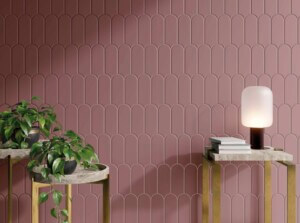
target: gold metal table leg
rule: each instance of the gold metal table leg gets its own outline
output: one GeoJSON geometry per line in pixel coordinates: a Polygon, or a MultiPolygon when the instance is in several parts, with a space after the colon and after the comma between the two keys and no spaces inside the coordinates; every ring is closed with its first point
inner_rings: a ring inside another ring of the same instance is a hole
{"type": "Polygon", "coordinates": [[[12,172],[13,162],[10,156],[8,156],[8,214],[7,219],[8,217],[8,223],[12,223],[12,172]]]}
{"type": "Polygon", "coordinates": [[[38,223],[39,221],[39,187],[37,182],[36,184],[33,180],[32,182],[32,223],[38,223]]]}
{"type": "Polygon", "coordinates": [[[110,179],[109,181],[109,175],[108,177],[103,183],[103,223],[110,223],[110,202],[109,189],[110,185],[109,183],[110,179]]]}
{"type": "Polygon", "coordinates": [[[219,164],[215,162],[213,164],[212,180],[213,180],[212,190],[213,188],[213,223],[220,223],[221,204],[221,168],[219,164]]]}
{"type": "Polygon", "coordinates": [[[271,171],[271,161],[265,161],[264,164],[264,222],[267,223],[271,223],[272,221],[272,190],[271,171]]]}
{"type": "Polygon", "coordinates": [[[68,223],[71,223],[72,221],[72,186],[70,183],[69,185],[65,185],[66,195],[66,208],[68,211],[68,223]]]}
{"type": "Polygon", "coordinates": [[[294,164],[291,162],[282,161],[280,162],[279,162],[287,167],[287,223],[296,223],[296,171],[295,164],[294,164]]]}
{"type": "Polygon", "coordinates": [[[288,218],[287,222],[290,223],[296,223],[296,170],[295,165],[292,164],[287,166],[288,175],[287,180],[287,190],[288,200],[287,204],[288,218]]]}
{"type": "Polygon", "coordinates": [[[207,157],[203,156],[202,176],[202,222],[205,223],[209,223],[209,161],[205,158],[207,157]]]}

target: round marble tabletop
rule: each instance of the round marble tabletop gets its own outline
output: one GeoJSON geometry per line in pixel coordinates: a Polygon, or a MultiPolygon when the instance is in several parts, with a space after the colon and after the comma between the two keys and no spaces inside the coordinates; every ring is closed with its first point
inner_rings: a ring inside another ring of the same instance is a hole
{"type": "Polygon", "coordinates": [[[33,177],[35,182],[51,184],[84,184],[98,182],[107,179],[109,174],[109,167],[103,164],[98,164],[99,170],[84,169],[83,167],[78,166],[74,172],[73,174],[62,176],[60,181],[56,179],[53,175],[49,175],[49,179],[47,180],[42,177],[40,173],[42,166],[33,169],[33,177]]]}
{"type": "Polygon", "coordinates": [[[30,153],[30,149],[0,149],[0,159],[6,159],[9,155],[11,159],[23,159],[28,158],[30,153]]]}

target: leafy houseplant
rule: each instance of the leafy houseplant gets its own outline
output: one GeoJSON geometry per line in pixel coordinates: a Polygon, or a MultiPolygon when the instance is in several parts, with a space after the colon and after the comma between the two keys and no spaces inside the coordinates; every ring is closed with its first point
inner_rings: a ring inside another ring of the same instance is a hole
{"type": "MultiPolygon", "coordinates": [[[[11,148],[15,149],[20,148],[25,149],[30,147],[33,143],[33,142],[39,140],[39,130],[45,137],[49,137],[52,126],[56,124],[54,131],[58,130],[59,126],[56,120],[56,115],[52,107],[46,106],[40,108],[36,108],[28,101],[24,100],[11,107],[7,110],[0,112],[0,135],[2,143],[2,148],[11,148]],[[38,135],[34,135],[33,133],[37,133],[38,135]]],[[[31,101],[39,100],[39,97],[32,97],[31,101]]]]}
{"type": "MultiPolygon", "coordinates": [[[[99,162],[96,154],[93,148],[90,144],[85,145],[80,137],[73,131],[69,130],[62,136],[54,136],[48,141],[33,143],[30,154],[31,161],[28,163],[28,167],[29,171],[34,171],[34,168],[41,167],[40,172],[43,179],[47,181],[50,174],[55,176],[59,181],[63,175],[71,174],[75,169],[77,164],[82,166],[86,168],[98,169],[97,163],[99,162]]],[[[63,196],[62,192],[55,190],[52,187],[49,193],[41,192],[39,199],[41,203],[48,200],[48,195],[51,194],[55,205],[55,207],[51,209],[51,215],[59,220],[57,222],[67,222],[66,220],[68,213],[66,209],[60,209],[60,203],[63,196]]]]}

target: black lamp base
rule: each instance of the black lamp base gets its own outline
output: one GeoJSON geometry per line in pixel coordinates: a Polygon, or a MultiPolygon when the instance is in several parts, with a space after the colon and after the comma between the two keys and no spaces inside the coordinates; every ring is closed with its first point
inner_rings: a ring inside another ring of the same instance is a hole
{"type": "Polygon", "coordinates": [[[264,128],[251,128],[250,131],[250,140],[251,148],[254,149],[264,149],[264,128]]]}

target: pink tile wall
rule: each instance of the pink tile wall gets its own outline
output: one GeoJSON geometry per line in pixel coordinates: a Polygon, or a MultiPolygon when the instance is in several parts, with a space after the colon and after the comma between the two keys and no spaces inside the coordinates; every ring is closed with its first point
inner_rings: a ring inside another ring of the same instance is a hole
{"type": "MultiPolygon", "coordinates": [[[[54,105],[64,128],[76,130],[90,143],[94,145],[102,162],[111,167],[111,218],[113,223],[201,223],[201,155],[210,135],[230,135],[248,138],[248,129],[241,126],[239,117],[240,93],[246,85],[263,85],[271,87],[274,93],[274,125],[267,130],[266,143],[284,148],[295,156],[295,162],[299,162],[298,146],[300,133],[300,101],[299,86],[300,64],[299,30],[300,0],[277,1],[273,0],[171,0],[0,0],[0,101],[1,107],[38,94],[46,103],[54,105]]],[[[225,163],[222,172],[223,177],[222,192],[222,218],[224,223],[263,222],[263,168],[261,164],[246,163],[225,163]]],[[[92,223],[101,222],[101,189],[94,186],[74,186],[74,223],[92,223]]],[[[31,183],[25,169],[26,162],[14,166],[14,223],[30,222],[31,183]]],[[[283,223],[286,216],[286,200],[285,168],[273,164],[273,222],[283,223]]],[[[5,222],[6,176],[6,162],[0,162],[0,222],[5,222]]],[[[41,206],[40,223],[50,222],[49,210],[51,203],[41,206]]]]}

